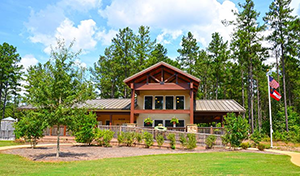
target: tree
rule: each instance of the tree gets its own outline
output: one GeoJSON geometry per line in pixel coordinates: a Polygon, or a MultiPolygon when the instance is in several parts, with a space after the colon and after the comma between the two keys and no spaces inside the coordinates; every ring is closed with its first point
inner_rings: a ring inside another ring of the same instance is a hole
{"type": "Polygon", "coordinates": [[[71,51],[73,44],[72,42],[67,48],[65,42],[58,40],[57,43],[57,47],[51,51],[51,59],[44,64],[39,64],[36,66],[31,66],[28,70],[26,81],[28,82],[28,86],[26,86],[27,96],[27,103],[32,105],[39,110],[43,110],[45,115],[44,118],[48,125],[52,126],[56,125],[57,129],[57,151],[56,156],[59,157],[59,151],[60,125],[71,125],[75,115],[78,113],[74,105],[93,97],[93,87],[90,82],[87,81],[84,76],[84,69],[75,65],[74,61],[80,52],[75,53],[71,51]]]}
{"type": "Polygon", "coordinates": [[[268,26],[273,32],[268,36],[268,40],[270,40],[273,44],[273,49],[279,49],[279,52],[281,60],[281,67],[283,86],[283,92],[285,112],[285,117],[286,131],[288,131],[288,120],[287,103],[286,80],[286,62],[288,61],[289,57],[293,55],[297,46],[295,39],[298,37],[294,35],[294,31],[292,25],[295,21],[295,17],[291,15],[293,10],[289,6],[292,0],[274,0],[269,7],[269,12],[267,12],[265,18],[264,16],[264,20],[268,25],[268,26]]]}
{"type": "Polygon", "coordinates": [[[225,121],[224,125],[225,135],[221,138],[223,139],[223,143],[228,144],[228,142],[231,146],[232,147],[239,147],[242,141],[247,138],[249,126],[247,120],[241,117],[242,116],[237,116],[233,113],[228,113],[224,119],[225,121]]]}
{"type": "Polygon", "coordinates": [[[182,37],[182,41],[181,46],[182,48],[177,50],[177,51],[180,55],[177,59],[179,63],[180,63],[184,70],[186,70],[188,74],[193,74],[194,72],[193,66],[195,65],[195,60],[196,60],[199,48],[199,46],[197,46],[197,42],[192,33],[188,31],[188,35],[182,37]]]}
{"type": "MultiPolygon", "coordinates": [[[[239,64],[240,62],[241,69],[248,69],[247,78],[246,78],[248,85],[248,112],[249,124],[251,121],[251,132],[255,131],[254,130],[254,81],[253,76],[254,62],[257,60],[261,60],[265,57],[266,53],[266,49],[262,47],[261,43],[263,38],[259,33],[265,30],[265,26],[260,26],[257,20],[259,13],[254,10],[254,4],[252,0],[246,0],[245,4],[238,4],[242,11],[233,13],[236,15],[236,22],[231,22],[236,26],[236,30],[234,32],[233,36],[232,49],[235,50],[234,54],[238,59],[239,64]]],[[[244,79],[243,76],[244,73],[242,71],[242,79],[244,79]]]]}
{"type": "Polygon", "coordinates": [[[219,88],[222,82],[223,82],[222,77],[224,77],[226,68],[225,69],[225,64],[229,57],[229,53],[230,51],[226,48],[228,47],[227,40],[225,43],[219,33],[216,32],[212,34],[212,40],[209,44],[208,48],[207,49],[209,52],[210,57],[212,58],[213,74],[215,78],[215,99],[218,99],[218,96],[219,88]]]}
{"type": "Polygon", "coordinates": [[[37,140],[45,135],[43,135],[43,130],[47,127],[47,123],[45,122],[43,118],[44,116],[42,111],[29,111],[27,112],[23,112],[23,114],[20,121],[19,121],[14,125],[15,129],[14,134],[15,132],[16,138],[18,138],[22,137],[26,139],[24,140],[29,140],[32,148],[35,148],[37,144],[37,140]]]}

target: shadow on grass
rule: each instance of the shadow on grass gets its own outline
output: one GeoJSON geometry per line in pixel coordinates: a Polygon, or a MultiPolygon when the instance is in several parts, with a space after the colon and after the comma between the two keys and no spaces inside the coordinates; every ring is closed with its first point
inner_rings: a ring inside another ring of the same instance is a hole
{"type": "MultiPolygon", "coordinates": [[[[85,153],[78,153],[64,152],[60,152],[59,158],[60,156],[60,158],[73,157],[84,157],[89,156],[85,153]]],[[[29,156],[32,157],[34,161],[36,160],[40,160],[45,158],[49,158],[56,157],[56,153],[50,153],[46,154],[42,154],[34,155],[29,156]]]]}

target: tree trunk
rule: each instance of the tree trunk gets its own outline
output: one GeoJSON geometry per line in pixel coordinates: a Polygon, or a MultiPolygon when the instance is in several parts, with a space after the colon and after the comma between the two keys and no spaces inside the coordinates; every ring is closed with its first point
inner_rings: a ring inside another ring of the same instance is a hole
{"type": "Polygon", "coordinates": [[[4,97],[3,104],[2,115],[2,119],[4,119],[5,115],[6,104],[8,92],[8,82],[7,80],[5,84],[4,97]]]}
{"type": "Polygon", "coordinates": [[[251,130],[253,134],[254,131],[254,102],[253,91],[254,93],[253,88],[253,74],[252,57],[250,60],[250,108],[251,124],[251,130]]]}
{"type": "MultiPolygon", "coordinates": [[[[276,50],[276,64],[277,76],[277,80],[279,83],[280,84],[279,71],[279,67],[278,54],[278,50],[276,50]]],[[[280,86],[278,88],[278,92],[280,92],[280,86]]]]}
{"type": "Polygon", "coordinates": [[[60,137],[60,130],[59,129],[60,125],[58,123],[57,128],[57,144],[56,157],[59,157],[60,149],[60,141],[59,143],[60,137]]]}
{"type": "Polygon", "coordinates": [[[215,88],[216,94],[216,101],[218,98],[218,80],[219,82],[218,77],[216,74],[217,77],[216,82],[216,90],[215,88]]]}
{"type": "MultiPolygon", "coordinates": [[[[245,100],[244,93],[245,95],[244,90],[244,81],[243,80],[244,72],[245,71],[241,70],[241,76],[242,90],[242,104],[244,108],[245,106],[245,100]]],[[[245,112],[243,115],[243,118],[245,118],[245,112]]]]}
{"type": "Polygon", "coordinates": [[[284,56],[284,52],[283,45],[281,46],[282,62],[282,69],[283,83],[284,99],[285,115],[286,129],[287,133],[289,131],[288,126],[288,121],[287,106],[286,94],[286,90],[285,75],[285,65],[284,56]]]}
{"type": "Polygon", "coordinates": [[[257,112],[258,122],[259,132],[261,131],[262,125],[262,117],[261,113],[260,100],[259,84],[258,78],[257,80],[256,80],[257,82],[257,112]]]}

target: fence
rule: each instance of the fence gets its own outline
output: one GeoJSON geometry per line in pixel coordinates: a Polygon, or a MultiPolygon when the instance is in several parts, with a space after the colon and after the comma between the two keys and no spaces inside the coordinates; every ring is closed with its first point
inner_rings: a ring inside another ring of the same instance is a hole
{"type": "MultiPolygon", "coordinates": [[[[114,134],[114,138],[117,138],[118,133],[123,132],[135,132],[140,133],[147,132],[151,133],[154,137],[155,140],[158,134],[162,134],[164,137],[166,141],[167,139],[166,137],[171,133],[175,134],[176,141],[179,142],[180,136],[180,134],[188,134],[187,132],[171,130],[161,131],[152,129],[154,128],[135,127],[119,126],[99,125],[98,128],[102,130],[110,130],[115,132],[114,134]]],[[[213,134],[197,133],[192,133],[196,135],[196,138],[198,145],[205,145],[205,141],[208,136],[212,135],[213,134]]],[[[223,146],[221,136],[223,135],[218,134],[214,134],[216,137],[216,146],[223,146]]]]}
{"type": "MultiPolygon", "coordinates": [[[[56,125],[51,128],[49,128],[49,127],[44,130],[43,134],[46,136],[57,136],[57,127],[56,125]]],[[[71,132],[68,131],[66,126],[60,126],[59,128],[59,132],[60,136],[71,136],[71,132]]]]}
{"type": "Polygon", "coordinates": [[[13,140],[15,139],[14,130],[13,123],[15,122],[9,121],[1,121],[0,139],[5,140],[13,140]]]}

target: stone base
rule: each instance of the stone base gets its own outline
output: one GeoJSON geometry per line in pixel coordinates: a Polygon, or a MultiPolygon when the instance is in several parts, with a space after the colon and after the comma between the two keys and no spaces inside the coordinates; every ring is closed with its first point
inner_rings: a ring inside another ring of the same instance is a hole
{"type": "Polygon", "coordinates": [[[136,127],[137,126],[136,123],[126,123],[126,126],[129,127],[136,127]]]}
{"type": "Polygon", "coordinates": [[[195,124],[187,124],[186,129],[187,127],[187,132],[192,133],[197,133],[198,131],[198,126],[195,124]]]}

